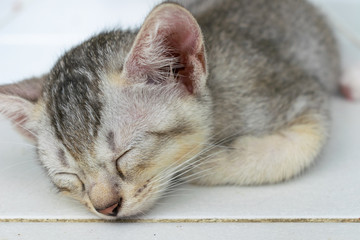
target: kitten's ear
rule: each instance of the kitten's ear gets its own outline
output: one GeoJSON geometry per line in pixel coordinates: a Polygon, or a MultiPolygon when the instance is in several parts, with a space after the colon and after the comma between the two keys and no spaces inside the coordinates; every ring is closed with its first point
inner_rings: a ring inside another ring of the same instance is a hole
{"type": "Polygon", "coordinates": [[[149,83],[161,83],[177,81],[183,84],[190,93],[198,93],[205,85],[207,74],[206,58],[203,38],[200,27],[194,17],[184,8],[179,5],[171,3],[166,3],[160,5],[153,10],[145,20],[137,36],[125,63],[124,70],[125,77],[131,81],[146,81],[149,83]]]}
{"type": "Polygon", "coordinates": [[[42,91],[43,82],[46,77],[47,76],[43,76],[39,78],[33,78],[29,79],[13,84],[4,85],[0,86],[0,113],[7,118],[11,120],[14,125],[21,134],[33,141],[37,140],[35,131],[34,126],[35,122],[34,121],[33,116],[35,105],[41,95],[42,91]]]}

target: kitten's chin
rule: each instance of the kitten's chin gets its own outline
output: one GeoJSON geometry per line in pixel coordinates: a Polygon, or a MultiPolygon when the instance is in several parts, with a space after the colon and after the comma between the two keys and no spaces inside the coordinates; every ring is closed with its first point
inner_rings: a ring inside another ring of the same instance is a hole
{"type": "Polygon", "coordinates": [[[150,196],[152,197],[142,199],[142,201],[138,201],[138,199],[134,199],[134,201],[131,201],[123,206],[123,209],[120,210],[116,218],[136,218],[141,216],[149,212],[155,205],[155,204],[159,198],[159,196],[150,196]]]}
{"type": "Polygon", "coordinates": [[[150,178],[148,181],[147,188],[141,191],[141,194],[136,197],[128,199],[123,201],[122,207],[115,218],[119,219],[124,218],[131,218],[135,219],[147,213],[154,207],[156,203],[164,194],[167,190],[171,179],[171,175],[168,176],[163,177],[162,181],[158,181],[152,182],[150,178]]]}

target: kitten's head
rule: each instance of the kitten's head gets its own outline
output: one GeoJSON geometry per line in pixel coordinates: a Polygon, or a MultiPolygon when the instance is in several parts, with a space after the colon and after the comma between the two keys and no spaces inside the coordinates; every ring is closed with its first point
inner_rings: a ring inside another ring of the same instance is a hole
{"type": "Polygon", "coordinates": [[[37,144],[39,158],[57,188],[84,203],[93,211],[103,218],[112,218],[134,215],[148,210],[167,188],[174,177],[187,167],[192,160],[201,150],[209,135],[210,118],[209,111],[210,105],[206,82],[207,75],[205,50],[201,31],[196,21],[188,11],[178,5],[168,3],[159,5],[149,15],[138,33],[124,32],[108,32],[95,37],[66,53],[57,63],[50,73],[41,78],[35,78],[15,84],[0,87],[0,111],[12,121],[22,133],[37,144]]]}

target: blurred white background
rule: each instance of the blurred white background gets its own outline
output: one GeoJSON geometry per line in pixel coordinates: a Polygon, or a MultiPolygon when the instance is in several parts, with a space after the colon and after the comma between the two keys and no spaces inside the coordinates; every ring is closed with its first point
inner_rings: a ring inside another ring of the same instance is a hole
{"type": "MultiPolygon", "coordinates": [[[[146,15],[159,0],[134,0],[130,1],[120,0],[79,0],[75,1],[67,0],[0,0],[0,84],[17,81],[30,76],[42,74],[50,69],[57,59],[63,52],[76,44],[105,29],[138,27],[146,15]]],[[[344,30],[360,40],[360,0],[311,0],[319,5],[326,14],[344,30]]],[[[359,60],[360,50],[346,39],[340,36],[340,39],[345,57],[345,64],[350,64],[359,60]]]]}

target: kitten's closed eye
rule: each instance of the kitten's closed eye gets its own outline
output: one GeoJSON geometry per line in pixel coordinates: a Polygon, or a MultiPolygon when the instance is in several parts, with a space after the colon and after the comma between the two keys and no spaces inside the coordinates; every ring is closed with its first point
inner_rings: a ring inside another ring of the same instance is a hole
{"type": "Polygon", "coordinates": [[[121,159],[128,153],[132,150],[130,149],[128,150],[127,150],[124,152],[117,158],[116,163],[116,167],[119,175],[122,180],[126,179],[125,178],[125,175],[124,175],[122,170],[120,166],[121,159]]]}
{"type": "Polygon", "coordinates": [[[72,173],[56,173],[53,179],[54,184],[58,187],[59,190],[63,192],[78,193],[84,191],[84,185],[83,183],[77,175],[72,173]]]}

